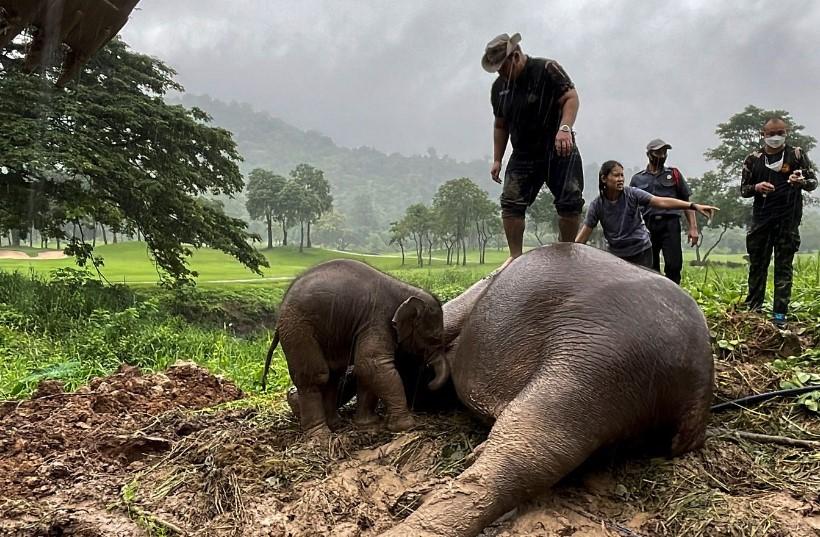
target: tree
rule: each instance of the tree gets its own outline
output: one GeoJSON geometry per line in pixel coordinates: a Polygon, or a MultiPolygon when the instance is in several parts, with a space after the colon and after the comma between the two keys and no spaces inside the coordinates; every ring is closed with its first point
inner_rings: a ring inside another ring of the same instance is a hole
{"type": "Polygon", "coordinates": [[[692,192],[692,199],[700,203],[706,203],[720,207],[712,221],[702,222],[699,228],[701,239],[696,246],[696,258],[698,263],[705,263],[711,253],[721,241],[728,230],[746,225],[749,217],[749,205],[740,197],[738,184],[726,180],[719,172],[711,171],[706,173],[700,178],[690,178],[689,182],[692,192]],[[701,249],[704,237],[704,228],[719,233],[707,250],[701,258],[701,249]]]}
{"type": "Polygon", "coordinates": [[[347,250],[350,245],[353,238],[353,232],[348,228],[346,217],[342,214],[334,210],[323,215],[316,224],[316,230],[319,240],[324,244],[331,245],[340,250],[347,250]]]}
{"type": "Polygon", "coordinates": [[[264,218],[267,227],[268,249],[273,248],[273,239],[272,226],[279,212],[284,206],[281,196],[282,191],[288,179],[267,170],[256,168],[249,173],[247,185],[247,196],[246,207],[249,215],[253,220],[264,218]]]}
{"type": "Polygon", "coordinates": [[[804,127],[796,122],[786,110],[766,110],[750,105],[741,112],[732,116],[728,121],[717,126],[716,133],[722,142],[716,147],[708,150],[704,153],[708,160],[717,161],[717,170],[705,173],[702,178],[690,180],[693,192],[692,199],[702,203],[707,203],[719,206],[720,210],[712,221],[707,223],[705,227],[719,232],[716,240],[707,250],[701,260],[699,244],[696,250],[697,262],[705,262],[709,255],[720,242],[729,229],[746,226],[749,218],[749,205],[740,196],[739,186],[743,163],[747,156],[761,147],[761,130],[765,121],[769,118],[775,116],[783,118],[790,127],[788,141],[790,145],[801,147],[804,151],[809,152],[816,146],[816,139],[803,133],[804,127]]]}
{"type": "Polygon", "coordinates": [[[484,265],[487,242],[502,228],[502,223],[500,217],[500,209],[498,205],[490,200],[486,193],[482,189],[481,195],[477,195],[473,201],[473,216],[475,224],[479,250],[479,263],[484,265]]]}
{"type": "Polygon", "coordinates": [[[389,244],[398,244],[401,250],[402,260],[402,265],[405,265],[405,255],[404,244],[409,234],[407,229],[402,221],[391,222],[389,231],[390,235],[390,239],[389,244]]]}
{"type": "Polygon", "coordinates": [[[422,204],[415,204],[408,207],[404,217],[401,222],[402,226],[413,240],[415,244],[416,250],[417,263],[419,267],[424,267],[424,249],[425,243],[432,229],[433,221],[433,217],[429,208],[422,204]]]}
{"type": "Polygon", "coordinates": [[[546,238],[545,235],[549,233],[557,233],[557,222],[556,213],[553,207],[554,202],[554,198],[549,190],[543,189],[538,195],[535,201],[529,209],[527,214],[530,224],[530,228],[538,241],[539,245],[543,245],[546,238]]]}
{"type": "Polygon", "coordinates": [[[324,214],[332,209],[333,199],[330,193],[330,186],[328,182],[324,177],[323,171],[307,164],[302,163],[298,165],[290,174],[292,179],[298,182],[309,192],[312,197],[310,203],[310,211],[306,214],[304,223],[307,223],[307,247],[311,248],[311,224],[317,221],[324,214]]]}
{"type": "MultiPolygon", "coordinates": [[[[63,90],[43,81],[58,76],[53,70],[34,76],[21,74],[20,44],[16,52],[0,58],[0,123],[4,134],[0,139],[0,177],[4,191],[4,209],[0,216],[0,229],[26,229],[33,220],[43,235],[65,239],[64,224],[90,219],[119,230],[141,234],[159,268],[174,281],[184,281],[197,275],[187,267],[192,247],[212,246],[229,254],[257,273],[268,262],[248,241],[259,238],[247,232],[245,223],[197,202],[199,195],[237,194],[244,185],[237,164],[240,158],[230,132],[207,125],[209,118],[203,111],[166,104],[164,97],[170,91],[184,90],[174,79],[174,71],[156,59],[130,51],[122,41],[115,39],[91,60],[83,77],[63,90]],[[37,212],[53,211],[49,218],[31,217],[29,200],[40,197],[47,201],[37,212]]],[[[65,250],[81,263],[100,261],[84,238],[71,238],[65,250]]]]}
{"type": "Polygon", "coordinates": [[[461,253],[461,264],[466,265],[466,240],[469,226],[475,221],[475,217],[485,200],[489,201],[487,194],[468,178],[463,177],[448,181],[440,186],[433,199],[433,206],[438,234],[443,240],[448,251],[448,264],[451,263],[452,246],[456,246],[456,262],[458,263],[459,249],[461,253]]]}
{"type": "Polygon", "coordinates": [[[290,179],[286,183],[281,192],[281,206],[278,208],[283,218],[283,230],[288,223],[299,222],[300,226],[300,242],[299,251],[302,253],[305,245],[305,223],[315,216],[318,204],[318,200],[308,189],[305,185],[294,179],[290,179]]]}

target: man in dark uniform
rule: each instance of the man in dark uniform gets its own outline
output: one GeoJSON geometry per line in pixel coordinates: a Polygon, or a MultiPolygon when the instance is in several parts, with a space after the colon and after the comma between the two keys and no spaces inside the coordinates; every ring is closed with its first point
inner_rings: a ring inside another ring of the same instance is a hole
{"type": "MultiPolygon", "coordinates": [[[[680,210],[662,209],[646,206],[643,210],[643,216],[651,237],[653,259],[652,268],[660,272],[660,254],[663,253],[665,275],[676,284],[680,284],[683,261],[681,239],[680,210]]],[[[631,180],[630,186],[638,188],[656,196],[675,198],[688,202],[692,192],[678,168],[666,167],[667,152],[672,146],[660,139],[654,139],[647,144],[648,163],[646,169],[634,175],[631,180]]],[[[693,246],[697,244],[699,237],[696,217],[694,211],[686,210],[684,214],[688,223],[688,233],[689,243],[693,246]]]]}
{"type": "Polygon", "coordinates": [[[526,209],[533,203],[545,182],[555,198],[555,205],[559,218],[559,241],[574,242],[580,223],[580,216],[583,206],[583,170],[581,158],[575,143],[573,127],[579,104],[578,95],[570,78],[556,61],[542,58],[529,57],[523,53],[519,44],[521,36],[517,33],[512,36],[505,34],[499,35],[487,44],[481,64],[485,70],[499,75],[491,87],[491,100],[494,116],[494,154],[490,177],[501,184],[500,173],[507,142],[511,141],[513,152],[507,165],[501,197],[502,218],[510,252],[510,256],[505,265],[522,253],[526,209]]]}
{"type": "Polygon", "coordinates": [[[818,186],[814,169],[807,156],[801,149],[785,143],[788,131],[787,123],[781,117],[772,117],[766,121],[761,132],[765,144],[746,158],[743,165],[741,185],[741,196],[754,198],[751,224],[747,232],[746,244],[749,257],[749,292],[746,303],[750,310],[760,311],[763,304],[769,265],[774,252],[774,283],[773,322],[781,328],[785,325],[791,291],[793,275],[793,258],[800,245],[799,227],[802,217],[803,191],[812,191],[818,186]]]}

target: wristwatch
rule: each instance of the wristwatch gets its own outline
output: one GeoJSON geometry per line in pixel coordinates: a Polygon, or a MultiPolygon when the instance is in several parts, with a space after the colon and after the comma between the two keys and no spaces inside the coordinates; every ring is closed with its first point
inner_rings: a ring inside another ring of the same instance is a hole
{"type": "Polygon", "coordinates": [[[696,211],[696,204],[692,202],[690,202],[689,209],[695,211],[696,211]]]}
{"type": "Polygon", "coordinates": [[[571,133],[572,131],[571,127],[569,126],[570,125],[564,124],[559,127],[560,132],[561,131],[571,133]]]}

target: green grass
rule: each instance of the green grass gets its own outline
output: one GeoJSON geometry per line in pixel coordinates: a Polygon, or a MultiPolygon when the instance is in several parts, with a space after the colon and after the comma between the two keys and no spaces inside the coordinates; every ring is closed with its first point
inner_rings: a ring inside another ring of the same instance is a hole
{"type": "MultiPolygon", "coordinates": [[[[442,260],[420,269],[409,256],[405,267],[397,257],[344,254],[314,248],[300,254],[296,248],[279,248],[265,252],[272,265],[265,276],[286,278],[282,282],[249,277],[250,273],[229,257],[209,249],[196,252],[192,265],[202,273],[198,287],[172,291],[152,285],[105,285],[93,271],[72,270],[73,260],[0,262],[0,399],[28,396],[42,378],[61,379],[70,390],[85,383],[94,376],[108,374],[124,362],[151,370],[161,370],[176,360],[192,360],[234,380],[245,391],[258,392],[258,381],[277,307],[288,284],[287,280],[315,263],[338,257],[360,259],[410,283],[431,291],[444,301],[451,299],[505,260],[506,252],[487,251],[487,264],[478,265],[476,252],[469,252],[467,266],[447,266],[442,260]],[[215,283],[249,278],[250,282],[215,283]]],[[[683,285],[700,304],[715,334],[716,352],[732,351],[733,342],[750,338],[753,327],[730,322],[734,310],[742,301],[746,288],[746,267],[685,267],[683,285]]],[[[806,254],[797,260],[792,313],[805,329],[820,332],[820,257],[806,254]]],[[[144,251],[144,244],[129,243],[99,247],[106,260],[105,271],[110,282],[156,282],[156,277],[144,251]]],[[[277,351],[271,383],[273,392],[285,389],[290,383],[281,351],[277,351]]],[[[797,359],[788,363],[799,381],[799,369],[807,359],[797,359]]],[[[742,261],[742,257],[716,256],[715,261],[742,261]]]]}
{"type": "MultiPolygon", "coordinates": [[[[407,256],[404,268],[398,253],[378,256],[334,252],[317,248],[305,249],[301,254],[296,247],[281,247],[263,251],[271,266],[264,269],[263,276],[256,275],[228,255],[216,250],[206,248],[195,251],[191,259],[191,268],[199,273],[198,282],[206,284],[240,280],[244,283],[258,283],[269,282],[273,278],[286,279],[294,277],[309,266],[335,258],[347,258],[360,260],[386,271],[410,269],[415,265],[415,258],[407,256]]],[[[113,283],[137,284],[154,283],[159,280],[157,272],[146,251],[145,243],[129,242],[97,246],[95,254],[104,257],[104,265],[101,270],[106,279],[113,283]]],[[[27,272],[31,270],[45,275],[55,269],[75,266],[73,259],[31,261],[1,259],[0,270],[12,271],[17,270],[27,272]]],[[[505,251],[487,250],[488,271],[502,263],[507,255],[505,251]]],[[[477,252],[468,252],[468,267],[480,267],[477,252]]],[[[443,260],[434,259],[430,270],[445,270],[449,268],[443,260]]],[[[442,252],[435,252],[433,257],[442,257],[442,252]]]]}

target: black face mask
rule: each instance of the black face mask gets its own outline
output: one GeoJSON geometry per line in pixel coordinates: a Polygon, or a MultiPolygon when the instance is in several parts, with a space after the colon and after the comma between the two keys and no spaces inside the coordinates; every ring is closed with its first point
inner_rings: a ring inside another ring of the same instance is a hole
{"type": "Polygon", "coordinates": [[[653,166],[654,166],[658,168],[663,168],[666,161],[666,157],[661,157],[650,154],[649,159],[653,166]]]}

